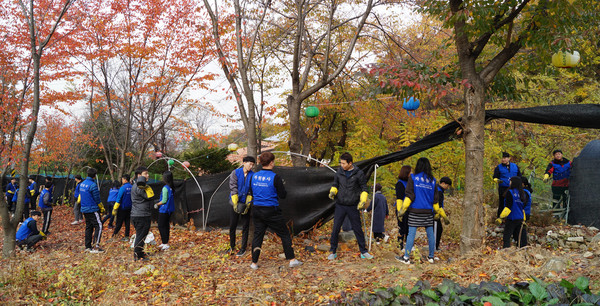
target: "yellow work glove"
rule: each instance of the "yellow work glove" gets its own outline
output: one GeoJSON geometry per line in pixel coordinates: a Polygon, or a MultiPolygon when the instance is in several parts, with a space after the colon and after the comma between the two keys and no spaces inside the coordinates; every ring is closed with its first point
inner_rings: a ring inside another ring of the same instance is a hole
{"type": "Polygon", "coordinates": [[[39,234],[43,237],[44,237],[45,239],[46,235],[44,232],[40,231],[39,234]]]}
{"type": "Polygon", "coordinates": [[[114,204],[113,208],[112,215],[115,216],[117,215],[118,209],[120,206],[120,202],[119,204],[118,202],[114,204]]]}
{"type": "Polygon", "coordinates": [[[507,217],[511,212],[511,210],[509,208],[505,207],[501,213],[500,215],[500,219],[501,217],[502,219],[507,217]]]}
{"type": "Polygon", "coordinates": [[[101,203],[99,203],[98,206],[100,210],[101,215],[102,214],[105,214],[106,212],[106,211],[103,204],[101,203]]]}
{"type": "Polygon", "coordinates": [[[404,215],[410,206],[412,202],[412,201],[410,198],[406,197],[405,198],[399,211],[398,214],[399,217],[404,215]]]}
{"type": "Polygon", "coordinates": [[[446,214],[444,209],[439,207],[439,204],[437,203],[433,205],[434,210],[436,214],[437,215],[444,220],[444,222],[446,225],[450,224],[450,221],[446,214]]]}
{"type": "Polygon", "coordinates": [[[233,206],[233,210],[237,212],[237,208],[239,200],[239,196],[237,194],[233,194],[232,196],[231,194],[231,201],[233,206]]]}
{"type": "Polygon", "coordinates": [[[329,198],[333,200],[337,194],[338,193],[338,189],[335,187],[331,187],[329,194],[329,198]]]}
{"type": "Polygon", "coordinates": [[[434,215],[434,220],[440,220],[440,214],[439,213],[437,214],[434,215]]]}
{"type": "Polygon", "coordinates": [[[151,187],[147,185],[144,186],[140,188],[143,188],[145,190],[146,194],[149,199],[153,197],[154,197],[154,193],[151,187]]]}
{"type": "Polygon", "coordinates": [[[550,175],[547,173],[546,173],[543,178],[543,181],[546,182],[549,180],[550,175]]]}
{"type": "Polygon", "coordinates": [[[399,199],[397,199],[396,202],[396,209],[398,213],[401,209],[403,202],[403,200],[399,199]]]}
{"type": "Polygon", "coordinates": [[[498,178],[493,178],[493,180],[494,182],[499,184],[500,183],[503,181],[498,178]]]}
{"type": "Polygon", "coordinates": [[[368,193],[363,191],[360,196],[359,204],[357,205],[357,209],[360,210],[364,209],[366,205],[368,197],[368,193]]]}
{"type": "Polygon", "coordinates": [[[502,224],[502,218],[497,218],[495,221],[495,223],[499,225],[502,224]]]}
{"type": "Polygon", "coordinates": [[[245,204],[249,205],[252,201],[253,197],[251,195],[247,195],[246,198],[245,204]]]}
{"type": "Polygon", "coordinates": [[[34,190],[30,190],[31,197],[32,196],[34,196],[35,192],[34,190]]]}
{"type": "Polygon", "coordinates": [[[81,201],[81,195],[79,195],[76,202],[78,205],[81,201]]]}

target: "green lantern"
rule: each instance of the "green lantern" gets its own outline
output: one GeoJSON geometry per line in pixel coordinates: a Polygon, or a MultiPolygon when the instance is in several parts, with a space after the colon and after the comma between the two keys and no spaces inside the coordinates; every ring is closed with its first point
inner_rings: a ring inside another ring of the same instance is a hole
{"type": "Polygon", "coordinates": [[[319,109],[315,106],[308,106],[305,110],[305,112],[306,116],[310,118],[317,117],[319,114],[319,109]]]}
{"type": "Polygon", "coordinates": [[[170,166],[173,166],[175,162],[173,159],[169,159],[168,161],[168,165],[170,166]]]}

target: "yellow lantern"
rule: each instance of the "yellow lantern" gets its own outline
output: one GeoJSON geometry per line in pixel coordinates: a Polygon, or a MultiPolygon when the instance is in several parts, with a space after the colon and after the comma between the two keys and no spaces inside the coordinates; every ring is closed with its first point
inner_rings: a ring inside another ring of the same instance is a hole
{"type": "Polygon", "coordinates": [[[553,55],[552,58],[552,63],[555,67],[562,68],[569,68],[574,67],[579,63],[580,59],[580,55],[578,51],[573,51],[573,53],[562,51],[563,52],[558,52],[553,55]]]}

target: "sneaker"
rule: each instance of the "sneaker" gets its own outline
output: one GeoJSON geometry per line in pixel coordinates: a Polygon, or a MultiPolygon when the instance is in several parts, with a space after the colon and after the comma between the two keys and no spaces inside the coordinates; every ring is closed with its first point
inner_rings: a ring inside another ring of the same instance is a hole
{"type": "Polygon", "coordinates": [[[79,221],[74,221],[69,224],[73,225],[76,225],[80,223],[79,221]]]}
{"type": "Polygon", "coordinates": [[[79,219],[78,224],[81,224],[85,222],[83,219],[81,220],[80,221],[79,219]]]}
{"type": "Polygon", "coordinates": [[[258,265],[256,263],[252,263],[250,266],[251,269],[256,270],[258,269],[258,265]]]}
{"type": "Polygon", "coordinates": [[[303,264],[304,263],[296,259],[292,259],[289,264],[290,269],[291,268],[299,266],[303,264]]]}
{"type": "Polygon", "coordinates": [[[162,249],[165,245],[166,244],[161,244],[157,247],[160,249],[162,249]]]}
{"type": "Polygon", "coordinates": [[[432,264],[434,263],[434,258],[432,257],[427,257],[427,261],[432,264]]]}
{"type": "Polygon", "coordinates": [[[95,254],[103,253],[105,252],[102,248],[98,247],[93,249],[90,252],[90,253],[95,254]]]}
{"type": "Polygon", "coordinates": [[[129,242],[129,238],[125,237],[124,237],[119,241],[128,242],[129,242]]]}
{"type": "Polygon", "coordinates": [[[410,262],[409,258],[408,258],[404,256],[395,256],[395,259],[405,264],[410,264],[410,262]]]}
{"type": "Polygon", "coordinates": [[[245,255],[246,254],[246,250],[241,249],[241,251],[240,249],[236,255],[237,257],[241,257],[245,255]]]}
{"type": "Polygon", "coordinates": [[[389,241],[390,236],[386,234],[384,237],[383,242],[386,243],[387,243],[388,239],[389,241]]]}
{"type": "Polygon", "coordinates": [[[92,248],[87,248],[83,251],[87,253],[88,253],[92,251],[92,248]]]}
{"type": "Polygon", "coordinates": [[[167,250],[171,247],[167,244],[164,244],[162,248],[163,251],[167,250]]]}
{"type": "Polygon", "coordinates": [[[328,255],[327,259],[330,260],[335,260],[337,258],[337,254],[336,253],[332,253],[328,255]]]}
{"type": "Polygon", "coordinates": [[[435,256],[434,259],[435,261],[439,261],[441,259],[439,257],[435,256]]]}
{"type": "Polygon", "coordinates": [[[363,253],[362,253],[360,257],[364,259],[372,259],[374,258],[373,255],[372,255],[367,252],[363,253]]]}

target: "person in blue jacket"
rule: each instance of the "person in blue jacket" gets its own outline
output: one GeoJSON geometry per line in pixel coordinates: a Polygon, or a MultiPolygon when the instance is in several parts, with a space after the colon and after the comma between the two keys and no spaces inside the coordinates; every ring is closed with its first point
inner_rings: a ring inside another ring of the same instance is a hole
{"type": "Polygon", "coordinates": [[[102,234],[102,227],[101,216],[105,211],[100,199],[99,189],[95,181],[95,179],[97,172],[95,168],[88,168],[87,173],[87,177],[79,186],[79,198],[81,205],[81,211],[84,216],[86,224],[85,235],[85,251],[92,253],[102,253],[105,251],[100,246],[100,242],[102,234]]]}
{"type": "MultiPolygon", "coordinates": [[[[378,244],[382,241],[387,242],[389,236],[385,232],[385,219],[389,216],[389,211],[386,198],[382,193],[382,185],[378,183],[375,186],[375,190],[373,214],[373,221],[372,228],[373,236],[378,244]]],[[[373,207],[369,206],[366,211],[371,211],[373,207]]]]}
{"type": "MultiPolygon", "coordinates": [[[[448,177],[442,177],[439,182],[437,189],[439,199],[438,200],[440,208],[444,208],[444,192],[449,189],[452,184],[452,180],[448,177]]],[[[436,214],[434,217],[434,231],[436,238],[436,251],[440,251],[440,247],[441,237],[443,232],[443,228],[440,215],[436,214]]]]}
{"type": "Polygon", "coordinates": [[[71,225],[75,225],[83,223],[83,217],[81,211],[81,204],[79,198],[79,186],[83,179],[80,175],[75,175],[74,179],[75,181],[75,185],[73,195],[73,206],[74,220],[71,224],[71,225]]]}
{"type": "Polygon", "coordinates": [[[445,213],[444,209],[439,207],[439,194],[436,190],[436,179],[433,177],[431,165],[427,158],[421,156],[417,161],[414,173],[410,175],[406,189],[406,196],[398,214],[401,216],[410,210],[408,221],[409,230],[407,239],[406,248],[403,256],[396,256],[396,259],[406,264],[410,264],[410,256],[418,227],[425,227],[428,240],[429,250],[429,255],[427,259],[428,263],[434,263],[435,253],[435,239],[433,227],[435,214],[439,214],[448,224],[449,220],[445,213]]]}
{"type": "Polygon", "coordinates": [[[38,206],[39,206],[43,215],[44,220],[42,228],[42,232],[46,235],[50,234],[49,228],[51,221],[53,209],[52,196],[51,197],[52,183],[50,182],[46,182],[40,194],[38,202],[38,206]]]}
{"type": "MultiPolygon", "coordinates": [[[[25,195],[24,203],[23,216],[24,218],[21,220],[27,219],[29,216],[30,196],[29,192],[26,192],[25,195]]],[[[20,188],[17,188],[13,196],[12,201],[16,207],[19,191],[20,188]]]]}
{"type": "Polygon", "coordinates": [[[502,159],[500,164],[498,164],[494,170],[493,179],[498,185],[499,205],[498,203],[497,217],[499,217],[504,208],[504,195],[509,186],[509,179],[514,176],[521,176],[521,172],[518,166],[510,161],[510,154],[506,152],[502,152],[502,159]]]}
{"type": "Polygon", "coordinates": [[[39,195],[39,192],[37,188],[37,184],[35,180],[35,176],[34,175],[30,175],[28,179],[29,183],[28,188],[28,194],[30,198],[30,208],[26,208],[25,211],[26,212],[28,216],[29,214],[30,209],[31,211],[36,210],[37,204],[36,200],[38,195],[39,195]]]}
{"type": "Polygon", "coordinates": [[[503,219],[506,219],[503,237],[503,247],[507,248],[511,246],[511,237],[517,237],[517,247],[523,247],[527,245],[527,233],[525,225],[526,217],[525,207],[530,200],[528,193],[523,188],[521,177],[515,177],[510,178],[510,185],[505,195],[505,207],[500,216],[496,221],[497,224],[501,224],[503,219]]]}
{"type": "Polygon", "coordinates": [[[250,222],[250,204],[252,197],[248,195],[251,180],[254,173],[252,170],[255,164],[255,158],[251,156],[247,156],[242,159],[243,166],[232,171],[229,178],[230,200],[231,207],[230,214],[230,226],[229,230],[230,246],[228,253],[234,252],[236,243],[236,232],[239,220],[241,221],[242,231],[242,238],[240,248],[236,255],[239,257],[245,255],[248,241],[250,222]]]}
{"type": "Polygon", "coordinates": [[[10,212],[14,212],[16,203],[13,204],[13,197],[15,194],[18,187],[17,186],[17,180],[16,178],[12,178],[6,188],[5,195],[8,207],[10,212]]]}
{"type": "Polygon", "coordinates": [[[163,181],[165,184],[162,189],[159,202],[154,207],[159,209],[158,223],[158,227],[161,238],[161,245],[158,246],[160,250],[166,250],[170,248],[169,244],[170,230],[170,218],[175,209],[174,196],[174,184],[173,175],[171,171],[167,171],[163,173],[163,181]]]}
{"type": "Polygon", "coordinates": [[[283,181],[275,172],[273,172],[275,156],[269,152],[263,152],[259,157],[259,161],[263,169],[253,175],[249,194],[252,196],[254,232],[252,244],[252,258],[251,269],[258,269],[258,262],[265,233],[268,227],[280,237],[284,251],[285,256],[289,261],[289,267],[296,267],[303,263],[295,258],[294,250],[292,246],[292,240],[281,210],[279,206],[279,198],[286,199],[287,193],[283,181]]]}
{"type": "Polygon", "coordinates": [[[132,205],[131,194],[132,186],[130,182],[130,174],[123,174],[121,178],[122,185],[119,190],[115,205],[114,203],[112,214],[116,216],[116,222],[112,237],[115,237],[119,232],[122,226],[125,225],[125,231],[123,241],[128,241],[130,234],[130,221],[131,209],[132,205]]]}
{"type": "Polygon", "coordinates": [[[107,214],[102,220],[102,224],[103,224],[108,220],[109,220],[108,227],[108,229],[113,229],[114,227],[113,226],[114,216],[112,213],[114,204],[116,203],[117,198],[120,186],[120,182],[115,180],[112,184],[107,200],[107,205],[106,210],[107,214]]]}
{"type": "Polygon", "coordinates": [[[25,250],[29,251],[33,251],[34,245],[47,236],[43,232],[38,230],[37,227],[37,223],[41,217],[41,213],[35,210],[31,212],[31,217],[27,218],[21,225],[17,231],[16,236],[16,245],[22,250],[25,246],[25,250]]]}
{"type": "Polygon", "coordinates": [[[565,158],[561,150],[557,149],[552,152],[554,159],[548,164],[543,179],[546,183],[552,175],[552,181],[551,188],[553,195],[553,208],[562,207],[566,205],[567,196],[566,191],[568,190],[569,182],[572,166],[572,162],[565,158]]]}
{"type": "Polygon", "coordinates": [[[396,196],[396,214],[398,229],[398,241],[400,250],[404,249],[405,240],[408,233],[408,212],[401,216],[398,215],[405,197],[405,192],[408,179],[412,170],[412,167],[408,165],[403,165],[400,170],[395,188],[396,196]]]}

